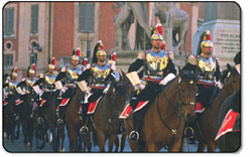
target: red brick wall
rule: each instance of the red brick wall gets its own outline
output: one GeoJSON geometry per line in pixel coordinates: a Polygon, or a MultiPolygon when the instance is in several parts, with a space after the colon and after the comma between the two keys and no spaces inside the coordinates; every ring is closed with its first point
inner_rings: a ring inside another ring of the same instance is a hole
{"type": "Polygon", "coordinates": [[[54,57],[58,60],[60,59],[60,56],[71,56],[73,48],[73,43],[74,37],[73,39],[74,31],[74,3],[72,2],[54,2],[53,5],[53,21],[52,25],[53,29],[52,40],[52,53],[54,57]]]}
{"type": "Polygon", "coordinates": [[[99,20],[99,39],[103,41],[104,46],[107,53],[109,53],[109,50],[115,47],[115,31],[116,31],[114,26],[114,22],[113,20],[116,13],[117,12],[113,11],[112,6],[117,2],[100,2],[99,20]]]}

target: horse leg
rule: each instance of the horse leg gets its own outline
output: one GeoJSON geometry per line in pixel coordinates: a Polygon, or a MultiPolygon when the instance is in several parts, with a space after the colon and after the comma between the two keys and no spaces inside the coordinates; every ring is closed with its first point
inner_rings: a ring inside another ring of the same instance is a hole
{"type": "Polygon", "coordinates": [[[65,136],[64,129],[64,125],[60,126],[58,126],[58,134],[59,138],[58,136],[60,142],[60,138],[61,140],[61,144],[60,151],[63,152],[64,150],[64,142],[65,136]]]}
{"type": "Polygon", "coordinates": [[[181,147],[182,141],[182,137],[180,137],[176,139],[173,143],[168,150],[168,152],[179,152],[181,147]]]}
{"type": "Polygon", "coordinates": [[[204,142],[199,141],[198,143],[197,152],[204,152],[206,144],[202,143],[204,142]]]}
{"type": "Polygon", "coordinates": [[[98,142],[98,147],[99,145],[100,152],[104,152],[105,150],[104,146],[105,142],[105,136],[103,132],[99,131],[97,132],[98,142]]]}
{"type": "Polygon", "coordinates": [[[125,145],[126,138],[126,134],[122,134],[121,143],[120,153],[121,152],[123,152],[125,145]]]}
{"type": "MultiPolygon", "coordinates": [[[[89,153],[90,151],[91,153],[91,147],[90,136],[90,132],[89,132],[85,135],[83,135],[84,147],[88,147],[87,148],[89,153]]],[[[85,150],[86,148],[83,149],[85,150]]]]}
{"type": "Polygon", "coordinates": [[[149,143],[148,145],[147,143],[148,152],[158,152],[160,149],[160,147],[153,143],[149,143]]]}
{"type": "Polygon", "coordinates": [[[68,128],[68,134],[70,146],[70,151],[76,151],[77,147],[76,149],[77,145],[77,131],[73,128],[76,128],[71,124],[69,124],[67,128],[68,128]]]}
{"type": "Polygon", "coordinates": [[[117,135],[118,134],[114,134],[110,136],[109,139],[109,152],[112,152],[113,148],[113,146],[115,142],[117,135]]]}
{"type": "Polygon", "coordinates": [[[208,149],[207,147],[208,151],[209,152],[215,152],[216,146],[215,141],[209,141],[207,144],[208,149]]]}

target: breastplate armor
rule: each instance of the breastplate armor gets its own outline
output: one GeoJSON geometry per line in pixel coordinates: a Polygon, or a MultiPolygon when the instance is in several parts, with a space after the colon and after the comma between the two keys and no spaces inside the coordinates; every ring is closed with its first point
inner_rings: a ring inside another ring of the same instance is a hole
{"type": "Polygon", "coordinates": [[[33,86],[36,81],[36,78],[33,78],[32,80],[28,78],[27,80],[26,78],[26,84],[29,86],[33,86]]]}
{"type": "Polygon", "coordinates": [[[200,77],[201,80],[213,81],[213,76],[216,70],[216,63],[214,59],[212,58],[214,57],[211,57],[208,59],[201,57],[199,57],[198,60],[198,65],[200,68],[202,72],[201,76],[200,77]]]}
{"type": "Polygon", "coordinates": [[[162,51],[158,52],[160,53],[155,53],[151,50],[148,52],[146,52],[145,63],[145,75],[154,79],[161,79],[163,76],[163,72],[166,67],[167,67],[168,61],[168,54],[166,52],[162,51]]]}
{"type": "Polygon", "coordinates": [[[73,84],[75,80],[76,81],[78,78],[80,74],[81,76],[82,70],[83,69],[79,66],[78,66],[74,69],[70,66],[71,67],[67,68],[66,77],[66,83],[69,84],[73,84]]]}
{"type": "Polygon", "coordinates": [[[57,75],[55,74],[51,74],[53,75],[46,74],[45,77],[45,83],[44,88],[49,89],[54,89],[55,85],[54,86],[55,80],[57,75]]]}
{"type": "Polygon", "coordinates": [[[7,92],[13,94],[14,91],[18,83],[18,81],[14,82],[13,81],[9,81],[7,89],[7,92]]]}
{"type": "Polygon", "coordinates": [[[105,64],[104,66],[100,66],[96,64],[93,64],[91,70],[93,74],[94,78],[93,86],[105,86],[105,80],[109,74],[111,70],[111,65],[109,64],[105,64]]]}

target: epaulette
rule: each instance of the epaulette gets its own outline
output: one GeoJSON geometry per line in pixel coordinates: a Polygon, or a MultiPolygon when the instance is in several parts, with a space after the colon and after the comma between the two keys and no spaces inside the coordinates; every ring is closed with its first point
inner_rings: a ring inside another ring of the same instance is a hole
{"type": "Polygon", "coordinates": [[[192,55],[191,54],[188,58],[187,62],[193,65],[197,65],[197,56],[192,55]]]}

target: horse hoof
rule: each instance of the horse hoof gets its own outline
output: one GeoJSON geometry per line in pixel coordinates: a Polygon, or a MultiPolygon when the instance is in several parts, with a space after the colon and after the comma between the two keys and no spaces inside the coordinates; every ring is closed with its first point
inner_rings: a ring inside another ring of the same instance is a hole
{"type": "Polygon", "coordinates": [[[31,143],[29,141],[27,144],[27,147],[31,147],[31,143]]]}

